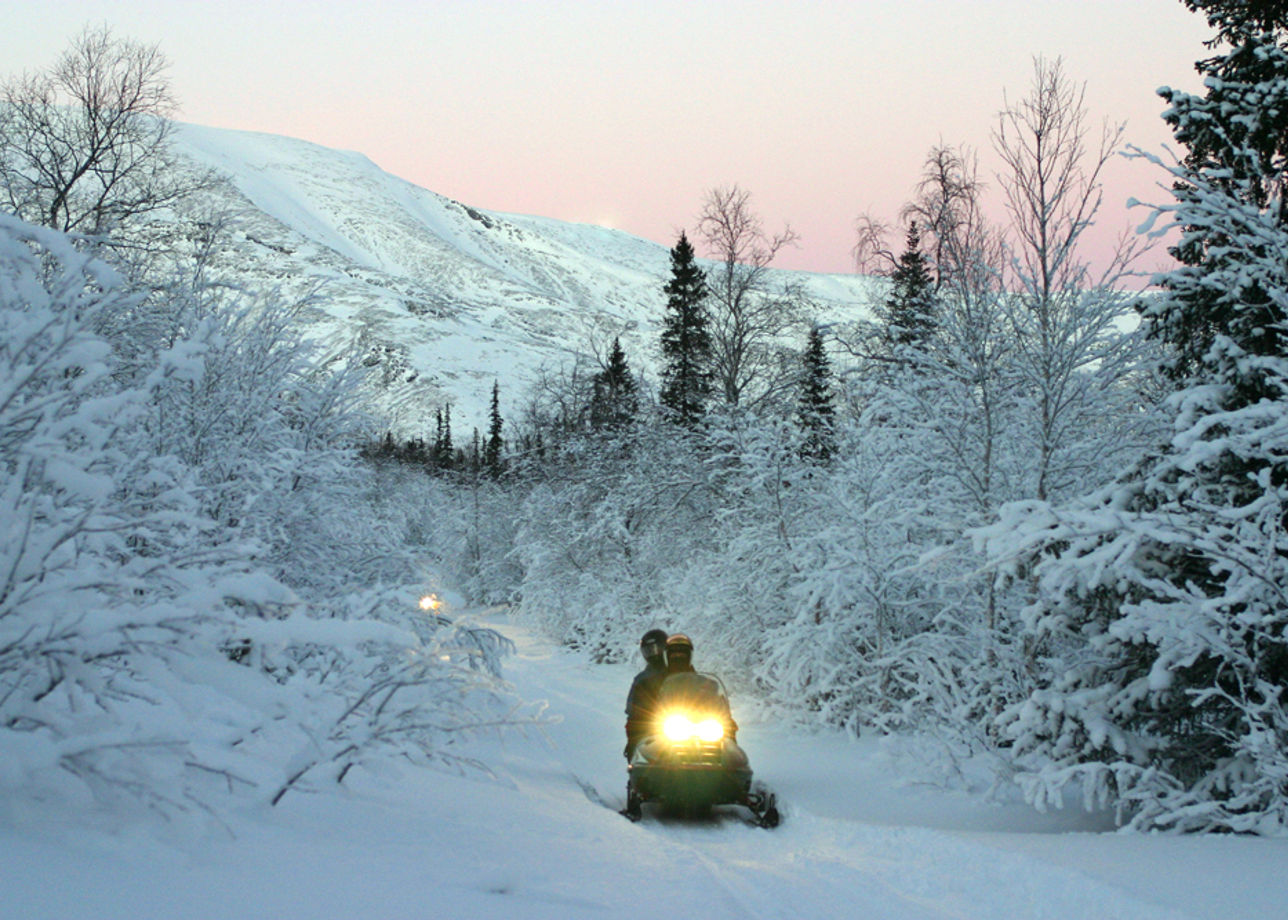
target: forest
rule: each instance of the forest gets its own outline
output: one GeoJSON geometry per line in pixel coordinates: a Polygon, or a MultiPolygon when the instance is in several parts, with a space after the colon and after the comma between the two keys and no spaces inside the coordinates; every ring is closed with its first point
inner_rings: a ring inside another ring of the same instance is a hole
{"type": "Polygon", "coordinates": [[[983,178],[974,151],[937,144],[901,212],[856,219],[856,267],[886,280],[850,320],[821,322],[800,289],[780,283],[770,266],[795,233],[768,229],[739,185],[711,188],[659,281],[656,355],[628,355],[616,337],[523,391],[497,380],[487,431],[459,447],[447,404],[417,432],[395,432],[369,408],[361,360],[325,357],[294,322],[304,304],[229,284],[210,267],[234,217],[205,208],[219,178],[171,159],[169,94],[159,49],[90,27],[47,73],[10,78],[0,89],[0,790],[137,803],[168,815],[218,815],[241,797],[270,801],[394,762],[476,767],[460,737],[541,720],[502,680],[503,634],[415,609],[404,600],[432,576],[479,604],[505,605],[549,635],[604,662],[627,661],[647,628],[683,629],[737,693],[756,695],[784,719],[919,739],[942,777],[981,757],[1040,808],[1074,790],[1133,830],[1283,834],[1288,823],[1288,538],[1284,534],[1288,479],[1288,7],[1280,3],[1184,0],[1214,31],[1200,61],[1204,92],[1160,91],[1179,155],[1124,148],[1121,127],[1097,124],[1061,60],[1034,59],[1031,84],[1004,106],[991,132],[998,175],[983,178]],[[1150,161],[1173,197],[1142,207],[1142,232],[1093,264],[1085,242],[1102,204],[1101,168],[1122,153],[1150,161]],[[1139,255],[1150,244],[1168,248],[1174,265],[1137,288],[1139,255]]]}

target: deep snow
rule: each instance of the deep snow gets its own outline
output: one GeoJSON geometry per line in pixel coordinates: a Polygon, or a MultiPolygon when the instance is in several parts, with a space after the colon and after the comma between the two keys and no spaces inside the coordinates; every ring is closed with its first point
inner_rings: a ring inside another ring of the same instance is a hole
{"type": "Polygon", "coordinates": [[[518,643],[506,673],[523,698],[547,700],[552,721],[543,730],[481,742],[477,750],[495,769],[494,779],[413,770],[399,776],[363,776],[354,787],[331,794],[288,796],[279,808],[236,816],[227,828],[157,830],[154,825],[87,811],[54,813],[46,803],[0,802],[0,919],[143,918],[347,918],[583,918],[662,916],[749,918],[1281,918],[1288,895],[1288,839],[1146,836],[1113,833],[1104,817],[1073,811],[1042,815],[1019,803],[1002,804],[916,782],[917,770],[872,740],[785,728],[765,720],[748,701],[733,701],[753,768],[779,792],[785,823],[773,832],[749,826],[739,809],[720,810],[711,820],[689,823],[648,814],[641,824],[629,823],[593,798],[617,808],[624,785],[621,706],[634,666],[592,664],[582,655],[556,646],[503,615],[489,619],[518,643]]]}

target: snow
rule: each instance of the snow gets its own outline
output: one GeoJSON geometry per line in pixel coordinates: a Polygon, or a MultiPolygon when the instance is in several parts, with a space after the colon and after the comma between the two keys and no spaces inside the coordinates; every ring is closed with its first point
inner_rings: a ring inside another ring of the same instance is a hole
{"type": "Polygon", "coordinates": [[[240,813],[225,828],[164,826],[84,809],[52,814],[53,805],[34,801],[0,801],[0,913],[2,920],[200,918],[525,918],[688,916],[711,918],[1208,918],[1280,918],[1288,891],[1288,840],[1227,836],[1173,836],[1112,833],[1106,817],[1069,810],[1042,815],[1018,803],[1000,803],[919,783],[909,760],[872,739],[808,732],[772,723],[748,701],[733,700],[754,769],[779,792],[785,823],[771,832],[748,825],[739,809],[721,809],[708,821],[686,822],[650,813],[637,825],[615,815],[624,785],[621,707],[634,667],[591,664],[585,656],[553,645],[504,615],[487,619],[518,644],[506,674],[523,697],[548,701],[545,730],[484,741],[476,752],[494,768],[493,778],[410,770],[399,776],[363,776],[356,785],[328,794],[287,796],[279,807],[240,813]]]}
{"type": "MultiPolygon", "coordinates": [[[[445,403],[452,403],[457,433],[467,436],[472,425],[485,430],[493,381],[499,381],[508,411],[543,369],[555,369],[620,337],[633,369],[653,369],[669,261],[667,246],[604,227],[475,209],[391,175],[363,156],[283,136],[179,124],[176,144],[187,157],[225,180],[212,203],[239,214],[239,240],[220,269],[230,280],[257,291],[278,287],[301,296],[320,284],[319,296],[305,318],[311,338],[339,352],[361,333],[382,361],[381,403],[403,435],[425,435],[424,424],[445,403]]],[[[862,276],[775,272],[776,281],[800,281],[823,320],[852,317],[877,281],[862,276]]]]}

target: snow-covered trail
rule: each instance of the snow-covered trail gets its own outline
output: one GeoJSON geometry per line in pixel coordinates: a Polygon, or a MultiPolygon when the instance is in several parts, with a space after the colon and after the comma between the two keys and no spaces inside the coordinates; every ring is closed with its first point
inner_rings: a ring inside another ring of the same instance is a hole
{"type": "Polygon", "coordinates": [[[554,722],[541,731],[487,742],[478,753],[497,770],[493,780],[417,770],[389,777],[364,776],[353,789],[336,794],[288,796],[279,808],[240,815],[227,832],[159,839],[157,833],[76,814],[54,821],[47,811],[0,802],[0,920],[239,918],[378,920],[409,918],[519,918],[525,920],[674,916],[722,920],[841,918],[1097,918],[1279,918],[1288,899],[1288,840],[1147,837],[1073,831],[1098,824],[1077,812],[1052,816],[897,782],[876,743],[785,730],[758,720],[750,706],[733,702],[753,768],[781,794],[785,823],[771,832],[748,825],[737,808],[695,824],[649,816],[635,825],[616,814],[625,784],[621,708],[633,666],[598,666],[531,633],[520,622],[492,621],[518,643],[506,673],[523,698],[547,700],[554,722]]]}
{"type": "Polygon", "coordinates": [[[780,792],[785,824],[770,832],[748,825],[741,809],[722,809],[711,821],[696,824],[649,815],[635,826],[590,801],[576,802],[583,785],[592,784],[613,809],[622,804],[625,776],[622,758],[622,701],[635,667],[594,666],[512,624],[503,627],[520,647],[507,671],[525,697],[548,699],[551,713],[563,719],[546,730],[552,745],[535,758],[533,773],[511,758],[511,772],[528,800],[548,799],[553,810],[582,815],[621,867],[615,870],[627,890],[647,878],[639,896],[662,912],[680,911],[711,918],[890,917],[894,918],[1111,917],[1152,918],[1196,916],[1007,846],[989,846],[975,834],[899,824],[899,819],[966,828],[1025,825],[1051,831],[1097,823],[1083,815],[1036,816],[1024,806],[1008,809],[914,791],[901,794],[889,775],[876,780],[884,762],[873,745],[860,745],[833,735],[800,735],[745,718],[740,735],[758,775],[780,792]],[[936,797],[947,810],[936,814],[936,797]]]}

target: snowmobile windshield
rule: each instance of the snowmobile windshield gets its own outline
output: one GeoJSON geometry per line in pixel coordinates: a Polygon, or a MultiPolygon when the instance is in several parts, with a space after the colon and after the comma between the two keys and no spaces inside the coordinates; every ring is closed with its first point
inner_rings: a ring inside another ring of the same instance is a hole
{"type": "Polygon", "coordinates": [[[728,702],[719,681],[711,676],[695,672],[680,672],[669,676],[663,681],[659,693],[660,708],[664,710],[681,709],[696,711],[728,711],[728,702]]]}

